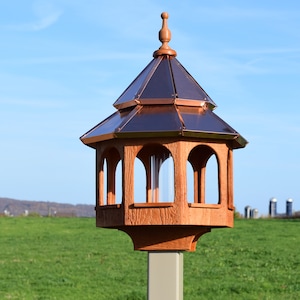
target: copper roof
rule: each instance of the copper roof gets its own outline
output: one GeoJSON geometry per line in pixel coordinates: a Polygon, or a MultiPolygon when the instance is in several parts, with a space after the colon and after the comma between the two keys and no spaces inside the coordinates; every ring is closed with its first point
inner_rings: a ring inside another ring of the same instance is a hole
{"type": "Polygon", "coordinates": [[[172,37],[167,25],[168,14],[164,12],[161,16],[163,20],[163,26],[159,33],[159,38],[163,45],[153,54],[154,58],[121,95],[114,104],[117,109],[117,111],[106,119],[97,125],[81,137],[82,142],[93,147],[94,143],[105,140],[115,138],[129,138],[150,137],[167,136],[171,137],[182,136],[200,138],[233,140],[232,148],[240,148],[245,146],[247,142],[241,135],[215,114],[212,110],[217,106],[204,90],[180,63],[176,58],[176,52],[169,47],[168,43],[172,37]]]}
{"type": "Polygon", "coordinates": [[[216,105],[202,88],[174,56],[162,55],[153,59],[129,86],[117,100],[113,105],[118,109],[120,109],[136,105],[159,105],[172,104],[192,106],[203,106],[205,102],[213,109],[216,105]]]}

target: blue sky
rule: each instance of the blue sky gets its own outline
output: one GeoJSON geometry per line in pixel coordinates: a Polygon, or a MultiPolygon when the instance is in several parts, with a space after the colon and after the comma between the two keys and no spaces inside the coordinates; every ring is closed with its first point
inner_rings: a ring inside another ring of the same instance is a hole
{"type": "Polygon", "coordinates": [[[277,197],[279,212],[285,212],[285,201],[289,198],[294,199],[294,210],[300,210],[300,184],[299,180],[300,160],[300,103],[300,1],[277,1],[217,1],[161,1],[157,0],[125,1],[118,0],[104,1],[49,0],[25,1],[10,0],[0,2],[0,35],[1,39],[0,62],[0,132],[1,136],[0,179],[0,196],[19,199],[94,204],[95,184],[94,176],[95,156],[94,150],[83,145],[79,139],[81,135],[115,111],[112,105],[128,85],[152,59],[152,53],[161,45],[157,38],[161,23],[160,12],[167,11],[170,17],[168,23],[172,33],[171,47],[177,51],[177,58],[218,105],[215,112],[249,141],[247,148],[234,151],[234,175],[235,205],[241,213],[246,205],[259,209],[259,214],[267,214],[270,197],[277,197]]]}

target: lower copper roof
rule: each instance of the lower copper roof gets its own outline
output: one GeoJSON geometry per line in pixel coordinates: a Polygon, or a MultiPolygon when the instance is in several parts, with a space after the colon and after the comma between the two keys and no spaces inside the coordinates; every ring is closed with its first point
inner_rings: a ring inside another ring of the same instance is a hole
{"type": "Polygon", "coordinates": [[[93,144],[104,140],[116,138],[131,138],[154,137],[189,137],[218,140],[223,139],[233,141],[232,148],[240,148],[245,146],[247,142],[242,136],[207,107],[184,106],[171,104],[167,105],[139,105],[125,109],[119,110],[100,123],[81,137],[81,139],[84,143],[93,147],[93,144]]]}

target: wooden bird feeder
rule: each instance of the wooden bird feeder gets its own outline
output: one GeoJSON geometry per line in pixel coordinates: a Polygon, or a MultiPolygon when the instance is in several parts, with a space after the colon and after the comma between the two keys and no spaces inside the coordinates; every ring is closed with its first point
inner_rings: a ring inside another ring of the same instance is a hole
{"type": "Polygon", "coordinates": [[[153,59],[121,95],[114,104],[117,111],[83,135],[80,141],[96,150],[96,226],[101,227],[118,229],[128,234],[133,241],[135,250],[158,251],[194,251],[199,237],[213,228],[232,227],[234,216],[233,189],[233,149],[245,147],[247,141],[236,131],[214,113],[215,103],[176,58],[176,52],[167,45],[172,37],[167,25],[168,13],[162,13],[163,26],[159,33],[159,38],[162,43],[161,47],[153,54],[153,59]],[[207,203],[205,198],[206,172],[207,163],[213,156],[217,161],[217,198],[214,203],[207,203]],[[161,173],[166,162],[170,164],[168,178],[171,199],[163,196],[160,191],[165,187],[161,179],[161,173]],[[192,190],[188,189],[188,167],[192,170],[192,190]],[[117,201],[117,192],[120,187],[121,201],[117,201]],[[136,178],[143,179],[144,184],[137,184],[136,178]],[[116,178],[119,169],[121,173],[120,183],[116,178]],[[142,167],[142,171],[136,169],[137,161],[142,167]],[[142,196],[137,196],[137,190],[142,191],[142,196]],[[191,194],[192,202],[187,196],[191,194]]]}

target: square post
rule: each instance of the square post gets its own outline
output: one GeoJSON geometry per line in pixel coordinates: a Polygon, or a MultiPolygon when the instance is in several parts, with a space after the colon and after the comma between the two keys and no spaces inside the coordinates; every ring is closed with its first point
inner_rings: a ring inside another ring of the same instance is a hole
{"type": "Polygon", "coordinates": [[[162,252],[158,251],[148,251],[148,300],[183,300],[183,253],[176,251],[166,251],[162,252]]]}

